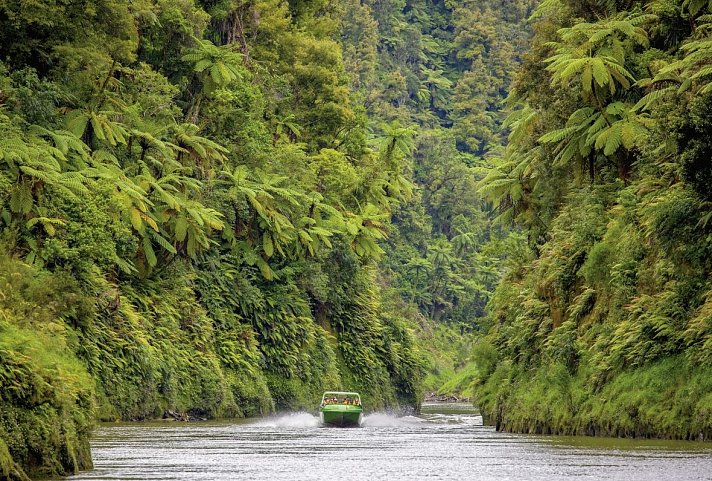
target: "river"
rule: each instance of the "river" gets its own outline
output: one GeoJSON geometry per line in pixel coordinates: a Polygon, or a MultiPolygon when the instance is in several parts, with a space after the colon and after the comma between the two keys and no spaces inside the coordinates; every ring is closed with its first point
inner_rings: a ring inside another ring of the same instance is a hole
{"type": "Polygon", "coordinates": [[[440,479],[447,480],[647,480],[712,480],[712,444],[705,443],[577,438],[504,434],[482,424],[482,418],[467,405],[426,404],[418,417],[397,417],[384,414],[366,415],[363,428],[320,428],[317,417],[304,413],[240,422],[163,423],[102,425],[91,440],[95,469],[70,477],[67,481],[110,480],[183,480],[187,481],[228,480],[291,480],[347,481],[440,479]]]}

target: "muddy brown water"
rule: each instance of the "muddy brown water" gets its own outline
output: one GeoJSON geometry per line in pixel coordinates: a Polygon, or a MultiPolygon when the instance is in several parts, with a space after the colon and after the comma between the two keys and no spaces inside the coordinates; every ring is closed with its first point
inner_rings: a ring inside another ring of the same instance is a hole
{"type": "Polygon", "coordinates": [[[712,480],[712,443],[576,438],[504,434],[482,424],[482,418],[468,405],[426,404],[418,417],[399,417],[378,413],[365,416],[364,427],[348,429],[319,427],[318,417],[305,413],[239,422],[162,423],[103,425],[95,432],[92,442],[95,469],[70,477],[67,481],[110,480],[181,480],[192,481],[255,480],[292,481],[299,480],[344,481],[441,479],[446,480],[521,480],[544,481],[567,480],[712,480]]]}

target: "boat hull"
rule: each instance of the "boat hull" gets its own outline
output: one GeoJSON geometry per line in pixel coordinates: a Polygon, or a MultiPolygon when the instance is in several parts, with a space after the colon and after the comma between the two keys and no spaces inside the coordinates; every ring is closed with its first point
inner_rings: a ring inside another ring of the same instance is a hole
{"type": "MultiPolygon", "coordinates": [[[[335,409],[323,408],[320,413],[320,419],[323,425],[341,427],[357,427],[361,426],[363,416],[362,413],[362,409],[358,409],[354,408],[350,409],[335,409]]],[[[341,408],[341,406],[336,406],[337,408],[341,408]]]]}

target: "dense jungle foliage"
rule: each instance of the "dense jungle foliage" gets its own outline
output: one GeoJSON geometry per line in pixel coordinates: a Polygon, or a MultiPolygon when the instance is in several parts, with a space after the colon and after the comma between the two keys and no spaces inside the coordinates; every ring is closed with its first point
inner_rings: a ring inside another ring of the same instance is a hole
{"type": "Polygon", "coordinates": [[[478,403],[499,429],[530,432],[708,439],[712,438],[712,216],[710,112],[712,100],[712,2],[692,0],[612,1],[546,0],[531,17],[535,35],[510,93],[509,144],[503,153],[489,158],[490,166],[477,188],[497,205],[500,218],[518,222],[526,236],[530,257],[512,265],[492,297],[488,336],[476,348],[475,392],[478,403]]]}
{"type": "Polygon", "coordinates": [[[534,1],[354,0],[162,0],[70,2],[11,0],[0,5],[0,472],[10,479],[69,473],[92,466],[87,439],[95,420],[142,420],[170,413],[199,418],[260,415],[279,409],[313,409],[323,389],[359,389],[368,409],[420,405],[425,387],[434,391],[467,361],[468,342],[457,336],[480,329],[488,300],[502,273],[504,257],[522,255],[521,237],[491,223],[491,207],[476,190],[485,156],[502,148],[502,106],[530,32],[522,25],[533,9],[534,1]]]}
{"type": "Polygon", "coordinates": [[[87,438],[96,420],[142,420],[172,412],[198,418],[260,415],[279,409],[313,409],[323,389],[358,389],[370,409],[420,405],[424,390],[472,394],[488,419],[507,431],[708,438],[712,435],[712,213],[710,115],[712,104],[712,2],[701,0],[506,0],[88,0],[84,2],[10,0],[0,3],[0,478],[66,474],[92,465],[87,438]]]}
{"type": "Polygon", "coordinates": [[[0,4],[0,331],[0,463],[3,478],[61,474],[91,466],[87,435],[94,420],[145,419],[173,411],[199,417],[256,415],[282,408],[313,408],[322,390],[343,387],[360,390],[368,407],[418,405],[422,397],[423,357],[414,344],[406,305],[377,271],[392,212],[413,194],[407,164],[412,133],[371,132],[363,98],[354,86],[364,59],[376,50],[358,52],[361,42],[349,43],[341,18],[360,15],[357,2],[209,1],[138,1],[99,0],[81,3],[19,0],[0,4]]]}

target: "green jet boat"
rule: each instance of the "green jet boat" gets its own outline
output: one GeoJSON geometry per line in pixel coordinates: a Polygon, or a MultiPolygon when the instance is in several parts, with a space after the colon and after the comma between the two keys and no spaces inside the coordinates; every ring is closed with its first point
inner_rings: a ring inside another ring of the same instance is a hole
{"type": "Polygon", "coordinates": [[[361,426],[363,415],[363,408],[361,404],[360,394],[353,392],[324,392],[319,410],[321,423],[324,425],[344,427],[357,427],[361,426]]]}

